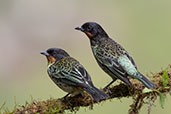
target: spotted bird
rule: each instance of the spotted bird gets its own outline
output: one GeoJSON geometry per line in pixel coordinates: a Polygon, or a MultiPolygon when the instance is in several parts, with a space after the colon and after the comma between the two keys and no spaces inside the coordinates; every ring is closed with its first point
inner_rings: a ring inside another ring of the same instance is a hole
{"type": "Polygon", "coordinates": [[[142,74],[138,71],[137,67],[133,59],[125,49],[119,44],[110,38],[108,35],[100,25],[94,22],[86,22],[88,23],[84,23],[81,27],[77,27],[74,29],[84,32],[88,37],[90,41],[91,47],[96,60],[98,64],[107,74],[111,76],[113,80],[103,89],[106,89],[114,82],[118,79],[122,80],[125,83],[130,86],[131,84],[130,80],[129,82],[129,77],[136,79],[137,79],[143,83],[147,88],[156,88],[155,84],[153,83],[149,80],[142,74]]]}
{"type": "Polygon", "coordinates": [[[77,60],[73,58],[65,51],[61,49],[57,48],[51,48],[46,51],[41,52],[41,54],[45,55],[48,61],[48,70],[47,70],[50,77],[57,86],[66,92],[68,92],[68,94],[63,98],[66,98],[69,94],[76,95],[81,93],[84,91],[85,91],[91,95],[96,102],[108,98],[109,96],[95,87],[89,75],[85,69],[77,60]]]}

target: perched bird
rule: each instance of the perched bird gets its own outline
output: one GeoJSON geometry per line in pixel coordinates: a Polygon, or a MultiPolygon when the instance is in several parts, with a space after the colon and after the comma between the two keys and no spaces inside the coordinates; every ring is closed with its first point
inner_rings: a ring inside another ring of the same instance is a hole
{"type": "Polygon", "coordinates": [[[136,65],[134,61],[127,51],[119,44],[110,38],[108,35],[100,25],[94,22],[86,22],[88,23],[84,23],[81,27],[77,27],[74,29],[84,32],[88,37],[90,41],[91,47],[96,60],[99,65],[107,74],[111,76],[113,80],[103,89],[107,89],[116,79],[119,79],[126,83],[126,84],[130,86],[131,84],[130,80],[129,82],[129,77],[136,79],[137,79],[143,83],[148,89],[157,87],[155,85],[155,84],[150,81],[143,75],[139,72],[136,65]]]}
{"type": "Polygon", "coordinates": [[[66,98],[69,94],[76,95],[81,93],[84,91],[85,91],[91,95],[96,102],[108,98],[109,96],[95,87],[93,84],[91,79],[89,75],[85,69],[78,61],[73,58],[65,51],[61,49],[57,48],[51,48],[46,51],[41,52],[41,54],[45,55],[47,57],[48,63],[48,70],[47,70],[50,77],[54,82],[57,86],[66,92],[68,92],[68,94],[63,98],[66,98]]]}

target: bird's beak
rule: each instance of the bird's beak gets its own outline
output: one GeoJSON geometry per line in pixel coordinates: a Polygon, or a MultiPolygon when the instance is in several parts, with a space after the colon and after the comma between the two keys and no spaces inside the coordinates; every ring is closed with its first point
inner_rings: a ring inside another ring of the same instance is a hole
{"type": "Polygon", "coordinates": [[[84,29],[81,27],[77,27],[74,29],[84,32],[84,29]]]}
{"type": "Polygon", "coordinates": [[[39,53],[46,56],[50,56],[49,53],[45,52],[47,51],[43,51],[39,53]]]}

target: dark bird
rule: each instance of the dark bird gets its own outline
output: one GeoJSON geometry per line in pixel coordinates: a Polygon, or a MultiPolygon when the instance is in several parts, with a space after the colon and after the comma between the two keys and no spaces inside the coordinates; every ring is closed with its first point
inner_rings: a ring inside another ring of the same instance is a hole
{"type": "Polygon", "coordinates": [[[77,30],[79,30],[85,33],[88,37],[90,41],[91,47],[96,60],[99,65],[107,74],[111,76],[113,80],[103,89],[107,89],[116,79],[119,79],[126,83],[126,84],[130,86],[131,84],[130,80],[129,82],[129,77],[136,79],[137,79],[143,83],[147,88],[156,88],[155,84],[153,83],[149,80],[143,75],[139,72],[135,63],[133,59],[125,49],[119,44],[110,38],[108,35],[100,25],[94,22],[86,22],[88,23],[84,23],[81,27],[74,28],[77,30]]]}
{"type": "Polygon", "coordinates": [[[109,96],[95,87],[89,75],[85,69],[77,60],[73,58],[65,51],[61,49],[57,48],[51,48],[46,51],[41,52],[41,54],[45,55],[48,61],[48,70],[47,70],[50,77],[57,86],[66,92],[68,92],[68,94],[63,98],[66,98],[69,94],[76,95],[81,93],[85,91],[91,95],[96,102],[103,100],[109,97],[109,96]]]}

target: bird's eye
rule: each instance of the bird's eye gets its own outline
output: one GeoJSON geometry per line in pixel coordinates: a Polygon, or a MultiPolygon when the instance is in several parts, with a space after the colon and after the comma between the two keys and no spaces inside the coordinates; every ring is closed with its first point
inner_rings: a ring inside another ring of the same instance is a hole
{"type": "Polygon", "coordinates": [[[53,54],[54,55],[57,53],[54,51],[53,54]]]}
{"type": "Polygon", "coordinates": [[[87,28],[87,31],[90,31],[91,29],[91,27],[89,25],[87,28]]]}

